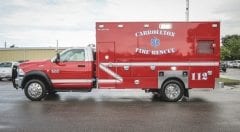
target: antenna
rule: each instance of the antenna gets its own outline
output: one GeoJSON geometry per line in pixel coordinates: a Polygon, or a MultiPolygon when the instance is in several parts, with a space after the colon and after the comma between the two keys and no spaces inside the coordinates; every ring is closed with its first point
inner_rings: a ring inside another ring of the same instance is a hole
{"type": "Polygon", "coordinates": [[[186,21],[189,21],[189,0],[186,0],[186,21]]]}

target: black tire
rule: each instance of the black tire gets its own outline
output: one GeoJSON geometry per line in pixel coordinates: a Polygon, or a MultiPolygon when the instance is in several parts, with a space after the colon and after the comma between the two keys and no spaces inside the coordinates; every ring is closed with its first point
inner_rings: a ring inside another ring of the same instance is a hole
{"type": "Polygon", "coordinates": [[[170,80],[166,81],[163,85],[161,89],[162,98],[166,101],[171,102],[175,102],[179,100],[183,97],[184,93],[184,85],[180,82],[176,80],[170,80]],[[175,88],[175,90],[173,91],[168,90],[172,88],[175,88]],[[175,92],[171,94],[174,96],[170,97],[171,95],[168,93],[173,92],[175,92]]]}
{"type": "Polygon", "coordinates": [[[24,88],[24,91],[27,98],[33,101],[41,101],[46,95],[46,87],[45,85],[41,80],[37,79],[31,79],[33,80],[29,80],[26,84],[24,88]],[[40,91],[37,91],[38,90],[40,91]],[[39,93],[36,93],[37,92],[39,93]]]}
{"type": "Polygon", "coordinates": [[[0,81],[2,81],[2,78],[0,78],[0,81]]]}

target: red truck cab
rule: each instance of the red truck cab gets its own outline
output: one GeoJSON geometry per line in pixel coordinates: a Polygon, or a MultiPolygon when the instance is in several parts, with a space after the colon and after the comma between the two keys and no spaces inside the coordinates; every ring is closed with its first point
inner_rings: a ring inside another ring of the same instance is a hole
{"type": "Polygon", "coordinates": [[[93,53],[94,55],[92,48],[88,47],[83,48],[72,48],[65,50],[50,60],[32,61],[24,62],[14,69],[15,74],[14,76],[14,87],[19,88],[24,88],[26,96],[32,100],[38,100],[44,97],[46,93],[58,91],[81,90],[85,90],[90,91],[94,85],[95,79],[94,73],[95,65],[94,67],[93,53]],[[18,72],[18,75],[15,73],[18,72]]]}

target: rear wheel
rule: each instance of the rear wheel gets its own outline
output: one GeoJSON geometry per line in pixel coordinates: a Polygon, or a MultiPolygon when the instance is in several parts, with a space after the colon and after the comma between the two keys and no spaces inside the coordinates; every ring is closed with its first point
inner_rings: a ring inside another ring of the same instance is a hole
{"type": "Polygon", "coordinates": [[[162,96],[165,101],[171,102],[175,102],[182,98],[184,94],[184,87],[182,83],[176,80],[169,80],[164,83],[162,88],[161,89],[162,96]]]}
{"type": "Polygon", "coordinates": [[[43,99],[46,95],[46,87],[44,83],[40,80],[36,79],[31,79],[33,80],[29,80],[26,84],[24,88],[24,90],[26,97],[33,101],[39,101],[43,99]]]}

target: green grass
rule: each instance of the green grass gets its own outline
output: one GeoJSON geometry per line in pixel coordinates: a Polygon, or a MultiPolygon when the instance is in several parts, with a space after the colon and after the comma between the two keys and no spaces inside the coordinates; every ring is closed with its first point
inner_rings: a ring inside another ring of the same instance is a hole
{"type": "Polygon", "coordinates": [[[224,82],[224,85],[240,85],[240,80],[237,80],[225,78],[219,78],[218,82],[219,81],[220,82],[224,82]]]}

